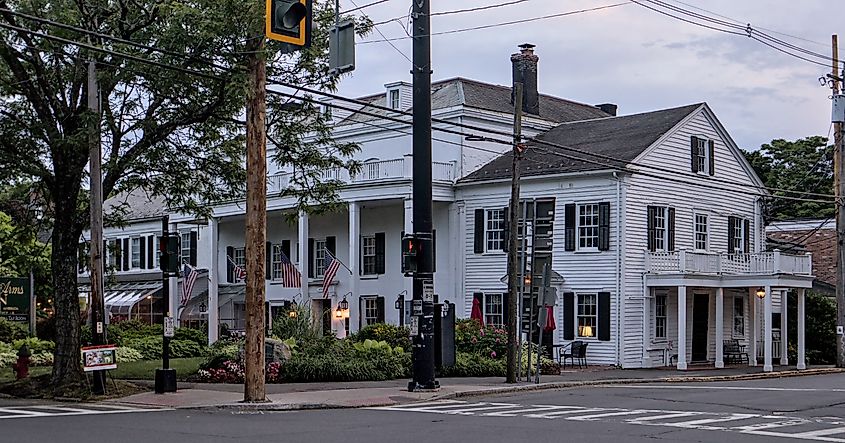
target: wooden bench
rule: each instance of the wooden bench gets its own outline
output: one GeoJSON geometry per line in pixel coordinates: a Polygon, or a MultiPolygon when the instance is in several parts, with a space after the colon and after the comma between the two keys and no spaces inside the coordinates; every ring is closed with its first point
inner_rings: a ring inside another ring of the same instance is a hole
{"type": "Polygon", "coordinates": [[[749,357],[745,345],[741,345],[737,339],[723,340],[723,347],[724,363],[730,363],[749,364],[749,357]]]}

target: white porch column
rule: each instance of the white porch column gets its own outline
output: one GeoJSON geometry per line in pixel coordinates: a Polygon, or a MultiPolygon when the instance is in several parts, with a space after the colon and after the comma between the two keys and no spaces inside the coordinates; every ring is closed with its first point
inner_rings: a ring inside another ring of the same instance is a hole
{"type": "Polygon", "coordinates": [[[686,286],[678,286],[678,311],[677,315],[678,319],[678,342],[677,349],[678,353],[677,366],[678,370],[687,370],[686,349],[686,316],[687,312],[686,305],[686,286]]]}
{"type": "MultiPolygon", "coordinates": [[[[179,322],[180,314],[180,296],[178,292],[179,285],[178,284],[178,277],[168,277],[169,297],[169,302],[167,316],[175,317],[175,323],[176,327],[180,326],[179,322]]],[[[181,242],[181,237],[178,231],[178,225],[175,223],[170,223],[169,228],[169,232],[173,235],[177,235],[181,242]]],[[[178,268],[181,273],[182,267],[181,262],[178,267],[178,268]]]]}
{"type": "Polygon", "coordinates": [[[724,289],[720,287],[716,289],[715,329],[716,328],[716,355],[715,368],[724,368],[724,351],[723,347],[724,333],[724,289]]]}
{"type": "MultiPolygon", "coordinates": [[[[350,202],[348,207],[349,217],[349,264],[352,275],[350,278],[350,288],[351,296],[346,300],[349,304],[349,311],[350,333],[353,326],[358,324],[359,313],[360,281],[360,252],[361,254],[360,241],[361,236],[360,229],[360,216],[361,206],[359,202],[350,202]]],[[[345,326],[345,320],[341,320],[340,336],[345,338],[345,331],[342,330],[345,326]]]]}
{"type": "Polygon", "coordinates": [[[805,288],[798,289],[797,300],[797,369],[801,370],[806,369],[805,356],[805,288]]]}
{"type": "Polygon", "coordinates": [[[299,214],[298,229],[299,270],[301,274],[301,283],[300,287],[301,291],[301,298],[299,304],[303,303],[310,298],[308,293],[309,285],[309,279],[308,275],[309,263],[310,258],[308,253],[309,221],[308,214],[302,210],[299,214]]]}
{"type": "Polygon", "coordinates": [[[764,338],[763,342],[764,350],[764,361],[763,372],[770,372],[773,370],[772,357],[772,323],[771,319],[772,313],[772,294],[771,287],[767,285],[765,288],[765,292],[763,316],[763,330],[764,338]]]}
{"type": "Polygon", "coordinates": [[[210,245],[211,257],[208,276],[208,301],[207,306],[208,314],[208,338],[209,346],[218,340],[219,327],[218,286],[219,250],[219,244],[218,240],[219,236],[219,222],[217,218],[212,217],[209,221],[209,228],[208,233],[210,240],[210,245]]]}
{"type": "MultiPolygon", "coordinates": [[[[404,201],[404,232],[407,234],[413,233],[413,201],[409,198],[404,201]]],[[[403,288],[406,292],[405,299],[407,301],[411,300],[413,292],[413,278],[403,278],[403,288]]],[[[456,305],[461,306],[456,299],[456,305]]],[[[406,164],[410,163],[406,159],[406,164]]]]}
{"type": "Polygon", "coordinates": [[[788,328],[787,330],[788,322],[788,312],[787,308],[788,290],[785,289],[780,291],[781,295],[781,318],[780,327],[781,331],[780,352],[780,365],[784,366],[788,366],[788,328]]]}
{"type": "Polygon", "coordinates": [[[749,347],[749,366],[757,366],[757,342],[759,335],[758,311],[759,313],[758,302],[759,300],[756,296],[756,288],[748,288],[749,311],[749,317],[751,324],[746,326],[746,328],[750,334],[749,347]]]}

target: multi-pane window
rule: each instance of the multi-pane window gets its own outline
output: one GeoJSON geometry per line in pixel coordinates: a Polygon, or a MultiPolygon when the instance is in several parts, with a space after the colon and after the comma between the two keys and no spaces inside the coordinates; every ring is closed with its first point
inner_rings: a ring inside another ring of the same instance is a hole
{"type": "Polygon", "coordinates": [[[377,298],[374,297],[362,298],[363,304],[363,326],[367,326],[378,322],[379,313],[378,312],[379,310],[377,298]]]}
{"type": "Polygon", "coordinates": [[[141,264],[140,245],[141,237],[132,237],[131,240],[131,268],[135,269],[140,268],[141,264]]]}
{"type": "Polygon", "coordinates": [[[731,240],[733,243],[733,252],[739,254],[749,252],[744,250],[745,248],[745,232],[744,227],[745,221],[741,219],[735,219],[738,221],[733,224],[733,234],[731,240]]]}
{"type": "Polygon", "coordinates": [[[236,266],[245,267],[245,247],[235,248],[233,251],[233,261],[236,266]]]}
{"type": "Polygon", "coordinates": [[[654,246],[655,250],[666,250],[666,207],[654,207],[654,246]]]}
{"type": "Polygon", "coordinates": [[[156,235],[155,237],[154,235],[154,250],[150,251],[147,251],[153,255],[154,268],[159,268],[159,254],[160,236],[156,235]]]}
{"type": "Polygon", "coordinates": [[[695,214],[694,226],[695,244],[695,249],[704,251],[708,249],[708,216],[705,214],[695,214]]]}
{"type": "Polygon", "coordinates": [[[586,204],[578,206],[578,249],[597,249],[599,245],[599,204],[586,204]]]}
{"type": "Polygon", "coordinates": [[[744,301],[744,297],[734,297],[733,302],[733,326],[732,331],[734,337],[740,337],[745,335],[745,316],[744,312],[745,310],[744,301]]]}
{"type": "Polygon", "coordinates": [[[590,294],[578,294],[577,307],[577,337],[596,337],[597,331],[597,294],[594,293],[590,294]]]}
{"type": "Polygon", "coordinates": [[[399,109],[400,107],[400,97],[399,90],[391,90],[389,94],[390,98],[390,108],[393,109],[399,109]]]}
{"type": "Polygon", "coordinates": [[[190,263],[191,247],[191,235],[190,231],[181,233],[180,254],[180,267],[182,263],[190,263]]]}
{"type": "Polygon", "coordinates": [[[363,275],[373,275],[377,274],[376,269],[376,243],[375,236],[364,236],[362,239],[362,253],[363,275]]]}
{"type": "Polygon", "coordinates": [[[503,294],[484,294],[484,313],[485,323],[497,327],[502,327],[504,322],[503,309],[503,294]]]}
{"type": "Polygon", "coordinates": [[[695,159],[697,166],[697,171],[701,173],[705,173],[708,171],[707,166],[707,155],[708,149],[707,145],[708,141],[702,138],[696,138],[697,146],[695,152],[695,159]]]}
{"type": "Polygon", "coordinates": [[[655,313],[654,336],[658,339],[666,339],[667,314],[667,301],[668,297],[666,293],[655,295],[655,313]]]}
{"type": "Polygon", "coordinates": [[[314,256],[315,264],[315,274],[317,278],[322,278],[325,272],[326,243],[325,240],[315,240],[315,258],[314,256]]]}
{"type": "Polygon", "coordinates": [[[113,240],[107,242],[107,249],[106,253],[108,257],[108,263],[109,267],[114,268],[118,268],[119,250],[121,243],[121,239],[113,240]]]}
{"type": "Polygon", "coordinates": [[[271,278],[274,280],[282,280],[282,255],[283,253],[281,244],[272,244],[271,269],[271,278]]]}
{"type": "Polygon", "coordinates": [[[504,244],[504,209],[493,209],[491,210],[486,210],[486,227],[485,231],[486,239],[486,251],[499,251],[503,250],[504,244]]]}

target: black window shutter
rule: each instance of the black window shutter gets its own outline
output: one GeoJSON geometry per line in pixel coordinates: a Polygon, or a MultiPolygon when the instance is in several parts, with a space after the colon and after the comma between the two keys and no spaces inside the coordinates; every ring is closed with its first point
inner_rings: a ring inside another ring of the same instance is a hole
{"type": "Polygon", "coordinates": [[[575,313],[574,309],[575,297],[573,292],[565,292],[563,295],[563,336],[564,340],[574,340],[575,320],[575,313]]]}
{"type": "Polygon", "coordinates": [[[694,173],[700,172],[698,170],[697,156],[698,144],[698,138],[692,135],[691,140],[691,171],[694,173]]]}
{"type": "Polygon", "coordinates": [[[434,228],[432,231],[432,272],[436,272],[437,255],[436,254],[436,231],[434,228]]]}
{"type": "Polygon", "coordinates": [[[604,251],[609,250],[610,224],[610,202],[601,202],[599,205],[599,226],[598,249],[604,251]]]}
{"type": "Polygon", "coordinates": [[[333,255],[337,255],[336,248],[336,237],[334,236],[327,236],[325,240],[326,249],[333,255]]]}
{"type": "Polygon", "coordinates": [[[381,296],[376,298],[377,306],[377,323],[385,323],[385,298],[381,296]]]}
{"type": "Polygon", "coordinates": [[[503,230],[503,244],[502,249],[505,253],[509,251],[510,241],[510,224],[509,207],[505,207],[503,210],[504,217],[503,230]]]}
{"type": "Polygon", "coordinates": [[[735,227],[737,220],[734,216],[728,216],[728,253],[731,254],[735,252],[734,248],[735,238],[735,227]]]}
{"type": "Polygon", "coordinates": [[[598,339],[601,341],[609,341],[611,336],[610,331],[611,320],[610,309],[610,292],[598,292],[598,339]]]}
{"type": "Polygon", "coordinates": [[[359,315],[358,314],[359,321],[359,330],[363,328],[364,327],[365,305],[365,298],[361,297],[360,299],[359,297],[359,311],[358,309],[359,315]]]}
{"type": "Polygon", "coordinates": [[[655,220],[656,208],[652,206],[647,206],[647,236],[648,250],[652,252],[656,250],[656,237],[655,220]]]}
{"type": "Polygon", "coordinates": [[[112,252],[115,256],[115,271],[122,271],[122,242],[119,238],[113,241],[113,248],[112,252]]]}
{"type": "Polygon", "coordinates": [[[139,240],[139,249],[140,265],[140,269],[147,269],[146,252],[146,240],[143,236],[139,240]]]}
{"type": "MultiPolygon", "coordinates": [[[[385,253],[386,255],[385,246],[386,241],[385,238],[385,233],[381,232],[382,233],[375,233],[375,268],[376,274],[385,274],[385,269],[386,265],[385,260],[385,253]]],[[[362,256],[364,254],[359,254],[362,256]]]]}
{"type": "Polygon", "coordinates": [[[749,253],[751,252],[750,247],[750,224],[749,220],[742,220],[742,221],[744,225],[743,230],[744,228],[744,253],[749,253]]]}
{"type": "Polygon", "coordinates": [[[667,225],[668,229],[667,238],[667,251],[675,251],[675,208],[669,207],[667,210],[667,225]]]}
{"type": "Polygon", "coordinates": [[[198,231],[190,231],[190,241],[189,248],[190,246],[189,264],[192,266],[197,266],[197,255],[198,231]]]}
{"type": "Polygon", "coordinates": [[[130,270],[130,258],[131,254],[130,247],[130,238],[124,238],[123,241],[122,258],[123,266],[122,270],[130,270]]]}
{"type": "Polygon", "coordinates": [[[289,240],[282,240],[281,244],[281,248],[284,255],[290,260],[292,260],[290,251],[291,247],[291,241],[289,240]]]}
{"type": "Polygon", "coordinates": [[[107,271],[109,264],[108,257],[114,252],[109,250],[108,244],[108,240],[103,240],[101,254],[103,271],[107,271]]]}
{"type": "Polygon", "coordinates": [[[478,254],[483,253],[485,248],[484,241],[484,232],[485,226],[484,213],[484,209],[476,209],[474,212],[475,221],[474,219],[474,253],[478,254]]]}
{"type": "Polygon", "coordinates": [[[157,252],[155,242],[155,237],[151,235],[147,237],[147,244],[148,256],[146,257],[147,263],[147,269],[154,269],[154,257],[157,252]]]}
{"type": "Polygon", "coordinates": [[[576,221],[576,204],[566,204],[565,207],[564,221],[565,227],[565,251],[575,251],[576,247],[576,235],[575,231],[576,221]]]}
{"type": "Polygon", "coordinates": [[[708,172],[710,176],[715,175],[715,141],[710,139],[709,144],[709,170],[708,172]]]}
{"type": "Polygon", "coordinates": [[[265,280],[272,280],[272,243],[268,241],[265,244],[265,280]]]}
{"type": "Polygon", "coordinates": [[[234,283],[234,268],[233,264],[234,254],[234,247],[230,246],[227,246],[226,249],[227,261],[226,259],[227,273],[227,283],[234,283]]]}
{"type": "Polygon", "coordinates": [[[308,257],[307,270],[309,278],[315,278],[315,270],[314,266],[315,258],[315,242],[313,238],[308,238],[308,257]]]}

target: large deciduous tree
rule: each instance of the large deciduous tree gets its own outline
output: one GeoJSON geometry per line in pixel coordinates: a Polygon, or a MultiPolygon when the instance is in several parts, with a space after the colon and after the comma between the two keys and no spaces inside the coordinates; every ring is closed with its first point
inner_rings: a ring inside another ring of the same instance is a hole
{"type": "MultiPolygon", "coordinates": [[[[802,197],[806,200],[819,200],[819,197],[801,193],[833,195],[833,148],[827,144],[828,140],[817,135],[793,141],[778,139],[763,145],[759,150],[744,153],[758,175],[767,187],[798,191],[798,193],[773,191],[774,195],[787,195],[791,197],[802,197]]],[[[822,218],[833,217],[835,210],[834,205],[817,202],[772,198],[768,205],[767,218],[777,220],[801,218],[822,218]]]]}
{"type": "MultiPolygon", "coordinates": [[[[82,380],[79,352],[80,307],[77,286],[77,252],[81,235],[88,225],[87,167],[89,152],[87,128],[92,119],[100,119],[103,152],[104,198],[141,185],[152,194],[164,196],[170,207],[190,212],[206,213],[211,202],[242,198],[245,178],[243,114],[246,92],[245,55],[250,39],[260,38],[250,26],[264,11],[259,0],[0,0],[0,184],[26,179],[42,188],[47,215],[52,221],[51,260],[58,334],[52,380],[57,392],[82,380]],[[88,60],[96,61],[102,113],[99,117],[86,110],[86,69],[88,60]],[[21,16],[27,14],[164,50],[153,50],[21,16]],[[96,47],[142,58],[138,61],[118,54],[82,48],[74,42],[88,43],[96,47]],[[72,41],[59,41],[31,31],[72,41]]],[[[317,109],[313,105],[292,106],[288,99],[272,99],[268,104],[269,133],[281,134],[290,147],[275,157],[280,164],[296,164],[300,184],[327,167],[356,167],[349,157],[357,146],[333,142],[317,109]]],[[[326,22],[334,22],[326,2],[315,2],[316,25],[313,48],[294,54],[283,54],[281,45],[269,44],[264,54],[271,79],[318,89],[335,90],[337,77],[328,75],[326,22]]],[[[321,186],[288,190],[303,208],[337,200],[337,186],[321,186]]],[[[366,32],[369,21],[359,25],[359,32],[366,32]]]]}

